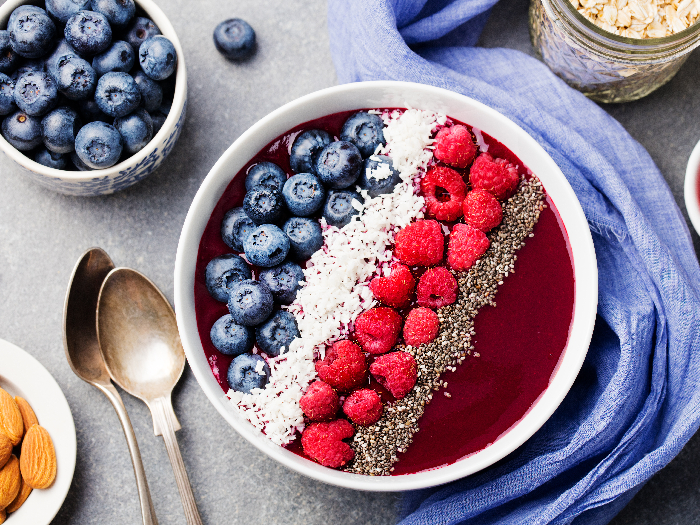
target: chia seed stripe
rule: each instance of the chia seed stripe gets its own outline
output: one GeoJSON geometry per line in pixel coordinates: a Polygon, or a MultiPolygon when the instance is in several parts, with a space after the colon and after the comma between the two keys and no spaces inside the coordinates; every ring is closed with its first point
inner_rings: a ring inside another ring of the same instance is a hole
{"type": "Polygon", "coordinates": [[[495,296],[504,279],[515,270],[516,252],[525,244],[546,205],[544,201],[545,194],[540,181],[535,176],[522,180],[517,191],[503,206],[503,219],[500,225],[487,234],[491,244],[486,253],[467,272],[453,272],[458,282],[459,290],[456,302],[437,310],[440,326],[438,335],[433,342],[416,347],[399,345],[396,349],[407,351],[414,356],[417,366],[417,382],[412,391],[404,398],[385,406],[384,414],[378,422],[368,427],[356,426],[356,432],[350,445],[355,450],[355,458],[342,470],[365,475],[390,475],[398,458],[397,454],[406,451],[419,427],[418,422],[434,393],[448,384],[439,377],[446,370],[453,370],[468,357],[479,357],[471,343],[474,334],[474,319],[481,307],[487,305],[496,306],[495,296]]]}

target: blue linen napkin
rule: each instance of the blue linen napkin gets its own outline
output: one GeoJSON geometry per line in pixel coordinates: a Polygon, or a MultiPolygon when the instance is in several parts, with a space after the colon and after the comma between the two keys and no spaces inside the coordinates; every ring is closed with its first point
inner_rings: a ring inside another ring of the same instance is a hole
{"type": "Polygon", "coordinates": [[[438,86],[466,95],[494,108],[520,125],[545,148],[562,170],[580,200],[592,231],[599,268],[599,305],[596,326],[587,359],[572,390],[550,420],[527,443],[490,469],[439,488],[404,493],[401,524],[439,524],[607,523],[655,472],[668,463],[691,437],[700,424],[700,270],[686,225],[665,181],[646,151],[606,112],[555,77],[543,63],[515,50],[473,48],[495,0],[329,0],[328,19],[332,55],[341,83],[368,80],[405,80],[438,86]]]}

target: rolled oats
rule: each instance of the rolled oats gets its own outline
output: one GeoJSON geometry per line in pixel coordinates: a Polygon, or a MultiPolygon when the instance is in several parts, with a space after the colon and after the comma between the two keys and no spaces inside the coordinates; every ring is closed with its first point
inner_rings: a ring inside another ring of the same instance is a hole
{"type": "Polygon", "coordinates": [[[569,0],[578,12],[599,27],[613,34],[630,38],[658,38],[668,36],[684,30],[697,21],[700,14],[700,0],[569,0]]]}

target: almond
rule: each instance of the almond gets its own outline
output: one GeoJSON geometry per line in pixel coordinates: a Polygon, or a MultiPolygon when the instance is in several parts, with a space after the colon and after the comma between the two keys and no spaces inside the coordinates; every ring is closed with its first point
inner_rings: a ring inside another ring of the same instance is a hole
{"type": "Polygon", "coordinates": [[[20,411],[23,420],[24,432],[26,432],[31,426],[35,424],[39,424],[38,420],[35,413],[28,402],[24,399],[16,395],[14,399],[20,411]]]}
{"type": "Polygon", "coordinates": [[[4,433],[5,432],[0,431],[0,469],[7,463],[12,453],[13,446],[10,440],[4,433]]]}
{"type": "Polygon", "coordinates": [[[5,509],[14,500],[18,493],[21,485],[21,479],[20,474],[19,461],[16,456],[12,455],[10,459],[2,469],[0,469],[0,508],[5,509]]]}
{"type": "Polygon", "coordinates": [[[57,468],[55,450],[52,440],[47,430],[43,427],[39,425],[32,425],[26,433],[23,440],[20,455],[20,469],[23,478],[31,488],[40,489],[48,488],[53,482],[55,478],[57,468]]]}
{"type": "Polygon", "coordinates": [[[16,403],[12,397],[4,389],[0,388],[0,431],[4,432],[10,439],[13,445],[17,445],[21,441],[24,431],[22,416],[16,403]]]}
{"type": "Polygon", "coordinates": [[[20,490],[15,498],[5,510],[8,514],[14,512],[19,509],[26,500],[33,489],[25,482],[22,477],[20,490]]]}

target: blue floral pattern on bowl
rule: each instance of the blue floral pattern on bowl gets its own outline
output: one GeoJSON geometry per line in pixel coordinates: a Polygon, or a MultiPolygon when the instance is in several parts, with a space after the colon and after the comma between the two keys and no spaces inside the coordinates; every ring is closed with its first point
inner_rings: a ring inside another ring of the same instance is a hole
{"type": "MultiPolygon", "coordinates": [[[[99,171],[95,171],[95,176],[91,178],[85,178],[81,180],[73,180],[69,178],[49,177],[23,167],[33,180],[50,189],[65,194],[79,196],[93,196],[110,194],[124,189],[142,180],[156,169],[163,161],[171,151],[178,139],[185,120],[187,105],[187,98],[185,100],[177,122],[174,128],[152,151],[136,164],[129,166],[115,174],[99,176],[99,171]]],[[[74,173],[80,173],[87,176],[90,172],[70,172],[74,173]]],[[[149,143],[147,149],[152,148],[149,143]]]]}

